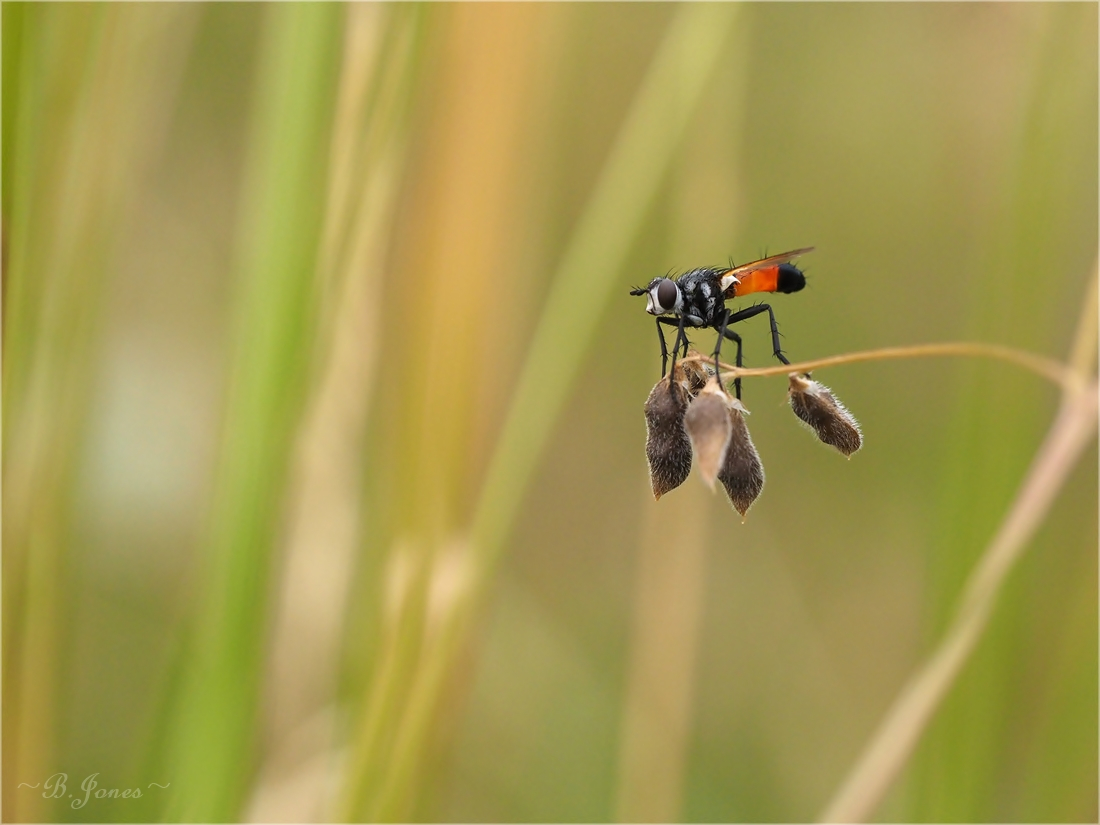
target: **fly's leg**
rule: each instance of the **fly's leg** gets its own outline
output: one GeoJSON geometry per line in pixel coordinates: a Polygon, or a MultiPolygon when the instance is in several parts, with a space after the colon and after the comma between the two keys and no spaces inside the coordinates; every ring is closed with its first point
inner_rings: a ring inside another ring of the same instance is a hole
{"type": "Polygon", "coordinates": [[[682,314],[677,322],[672,319],[668,319],[665,323],[676,323],[677,325],[677,336],[674,343],[672,355],[672,364],[670,370],[670,383],[671,385],[678,353],[682,343],[685,355],[686,357],[688,344],[686,335],[684,329],[686,318],[682,314]]]}
{"type": "MultiPolygon", "coordinates": [[[[716,342],[714,354],[716,377],[720,376],[719,365],[719,359],[720,351],[724,338],[728,338],[736,343],[737,349],[735,364],[739,369],[742,365],[742,340],[740,336],[728,328],[730,321],[731,313],[727,311],[719,329],[720,333],[716,342]]],[[[741,399],[741,378],[737,377],[734,382],[735,394],[737,399],[741,399]]]]}
{"type": "Polygon", "coordinates": [[[790,362],[781,351],[778,328],[773,310],[768,304],[758,304],[728,315],[726,321],[726,326],[748,319],[764,312],[769,313],[770,325],[773,348],[773,354],[782,364],[789,364],[790,362]]]}
{"type": "Polygon", "coordinates": [[[658,334],[661,349],[662,367],[662,379],[666,374],[667,370],[668,354],[667,347],[661,326],[663,318],[657,318],[656,327],[658,334]]]}
{"type": "Polygon", "coordinates": [[[677,327],[677,334],[672,352],[673,370],[682,343],[683,355],[687,355],[689,343],[684,331],[683,318],[678,319],[666,317],[657,317],[657,329],[661,346],[662,362],[662,379],[668,372],[668,350],[661,326],[662,324],[677,327]]]}

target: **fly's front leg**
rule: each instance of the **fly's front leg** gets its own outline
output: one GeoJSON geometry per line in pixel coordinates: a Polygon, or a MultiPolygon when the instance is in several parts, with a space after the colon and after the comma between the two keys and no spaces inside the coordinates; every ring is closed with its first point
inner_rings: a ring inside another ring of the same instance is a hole
{"type": "Polygon", "coordinates": [[[662,367],[662,379],[666,375],[667,369],[668,356],[667,347],[661,326],[663,318],[656,318],[656,327],[658,334],[661,349],[662,367]]]}
{"type": "Polygon", "coordinates": [[[677,336],[673,346],[672,363],[670,370],[670,383],[674,372],[678,353],[682,342],[686,357],[688,343],[684,329],[685,325],[686,317],[681,314],[677,326],[677,336]]]}
{"type": "Polygon", "coordinates": [[[688,350],[688,341],[683,329],[683,319],[678,319],[661,316],[656,319],[658,333],[661,346],[662,362],[662,379],[668,372],[668,350],[661,326],[662,324],[677,327],[677,334],[672,352],[673,368],[682,342],[683,353],[686,357],[688,350]]]}

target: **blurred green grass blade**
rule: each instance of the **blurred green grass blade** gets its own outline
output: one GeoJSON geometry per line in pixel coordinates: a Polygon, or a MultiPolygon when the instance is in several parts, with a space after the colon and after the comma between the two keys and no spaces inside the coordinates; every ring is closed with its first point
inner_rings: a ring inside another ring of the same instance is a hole
{"type": "Polygon", "coordinates": [[[266,620],[272,551],[292,428],[300,410],[315,302],[315,275],[335,74],[338,63],[340,8],[332,4],[273,4],[266,7],[257,79],[257,97],[242,201],[235,336],[218,479],[201,585],[202,595],[182,693],[167,744],[166,776],[173,786],[166,817],[180,820],[223,821],[235,819],[249,776],[266,620]]]}
{"type": "Polygon", "coordinates": [[[0,7],[0,36],[2,40],[0,79],[0,101],[3,139],[0,145],[0,181],[6,182],[2,189],[2,211],[5,225],[4,237],[5,247],[7,242],[6,223],[11,213],[11,185],[14,122],[17,109],[25,14],[26,5],[19,3],[8,3],[0,7]]]}
{"type": "MultiPolygon", "coordinates": [[[[102,329],[104,297],[111,282],[120,240],[129,230],[134,200],[148,163],[159,145],[175,99],[176,82],[197,12],[185,6],[113,5],[4,7],[4,46],[19,45],[5,57],[4,100],[4,227],[5,257],[3,406],[4,410],[4,783],[31,782],[57,768],[54,750],[66,661],[75,536],[70,535],[75,479],[82,455],[102,329]]],[[[4,817],[29,820],[44,818],[41,796],[13,793],[6,783],[4,817]]]]}
{"type": "MultiPolygon", "coordinates": [[[[1081,145],[1080,138],[1095,120],[1095,64],[1080,63],[1075,45],[1081,25],[1092,12],[1075,4],[1044,5],[1030,37],[1028,93],[1019,100],[1013,148],[1002,171],[1000,209],[987,240],[990,259],[980,278],[971,273],[969,288],[978,292],[969,321],[973,338],[988,340],[998,329],[1071,329],[1075,318],[1059,318],[1057,291],[1003,288],[1005,283],[1025,283],[1036,272],[1045,271],[1056,252],[1070,242],[1069,222],[1059,218],[1059,209],[1074,202],[1074,188],[1085,152],[1095,152],[1095,145],[1081,145]]],[[[922,821],[995,821],[1006,817],[1013,806],[1001,780],[1012,759],[1006,744],[1026,728],[1012,713],[1028,699],[1015,684],[1028,655],[1028,591],[1032,585],[1022,571],[1010,579],[992,621],[968,666],[944,703],[914,756],[908,793],[909,815],[922,821]]],[[[951,453],[957,470],[945,475],[942,488],[943,516],[929,562],[934,634],[941,633],[976,553],[999,521],[1028,462],[1028,445],[1038,440],[1050,398],[1021,400],[1019,387],[989,372],[975,372],[956,401],[951,453]]]]}

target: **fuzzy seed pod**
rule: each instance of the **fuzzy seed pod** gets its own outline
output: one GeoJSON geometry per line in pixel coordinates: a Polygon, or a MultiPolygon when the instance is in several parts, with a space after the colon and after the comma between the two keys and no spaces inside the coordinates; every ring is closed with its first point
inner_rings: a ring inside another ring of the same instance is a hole
{"type": "Polygon", "coordinates": [[[731,424],[729,412],[729,395],[712,377],[688,407],[684,422],[685,428],[690,438],[699,471],[705,483],[712,489],[725,458],[731,435],[731,424]]]}
{"type": "Polygon", "coordinates": [[[748,510],[761,493],[765,480],[764,469],[758,453],[751,439],[744,417],[747,412],[738,399],[729,399],[728,416],[731,434],[727,451],[718,478],[722,483],[733,506],[741,515],[743,520],[748,510]]]}
{"type": "Polygon", "coordinates": [[[791,407],[798,418],[812,429],[823,443],[830,445],[849,458],[862,447],[862,436],[858,422],[850,412],[837,400],[828,387],[803,375],[791,374],[789,378],[789,399],[791,407]]]}
{"type": "Polygon", "coordinates": [[[688,394],[682,385],[671,385],[667,378],[663,378],[652,389],[644,408],[647,425],[646,453],[649,466],[652,490],[656,499],[683,483],[690,473],[692,461],[692,445],[683,424],[688,404],[688,394]]]}

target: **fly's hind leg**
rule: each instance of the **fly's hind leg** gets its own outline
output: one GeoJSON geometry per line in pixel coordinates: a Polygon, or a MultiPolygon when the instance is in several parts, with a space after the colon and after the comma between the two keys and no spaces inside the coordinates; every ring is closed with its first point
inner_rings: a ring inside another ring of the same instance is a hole
{"type": "MultiPolygon", "coordinates": [[[[728,338],[736,343],[737,348],[735,362],[736,368],[741,368],[743,364],[743,353],[742,338],[736,333],[728,328],[730,313],[727,313],[727,317],[720,327],[720,334],[717,340],[714,354],[715,364],[715,371],[716,377],[720,376],[719,365],[719,357],[720,351],[724,338],[728,338]]],[[[737,377],[734,381],[735,397],[741,399],[741,378],[737,377]]]]}
{"type": "Polygon", "coordinates": [[[773,348],[773,354],[782,364],[791,364],[781,351],[778,328],[773,310],[768,304],[758,304],[726,316],[726,326],[748,319],[764,312],[768,313],[770,321],[770,326],[773,348]]]}

